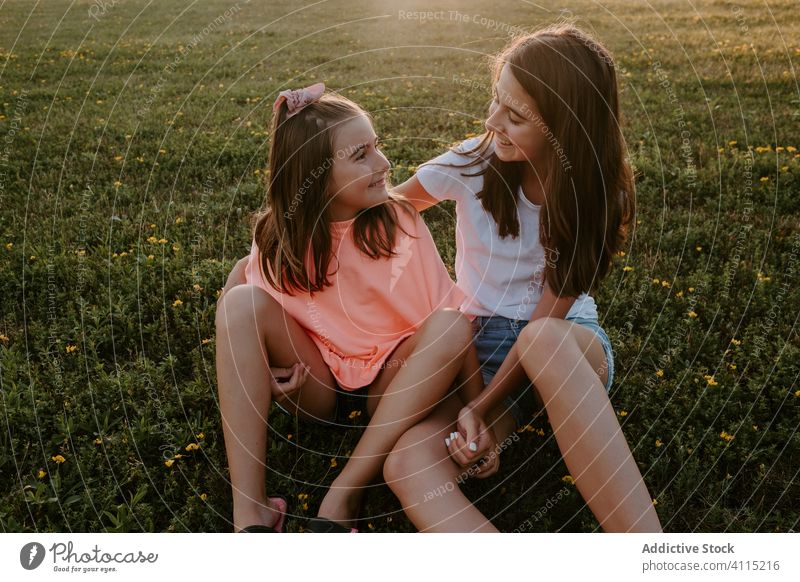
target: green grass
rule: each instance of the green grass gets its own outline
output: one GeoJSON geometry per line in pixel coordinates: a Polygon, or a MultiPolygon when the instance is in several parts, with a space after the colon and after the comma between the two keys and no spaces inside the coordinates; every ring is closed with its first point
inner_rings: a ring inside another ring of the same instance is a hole
{"type": "MultiPolygon", "coordinates": [[[[528,3],[450,2],[468,20],[404,21],[393,4],[346,2],[316,4],[196,2],[121,2],[102,12],[85,2],[7,3],[0,10],[0,334],[0,526],[6,531],[230,531],[231,501],[216,395],[213,329],[216,297],[231,267],[249,248],[248,215],[262,203],[270,103],[279,89],[322,80],[372,111],[398,183],[416,166],[479,128],[488,100],[488,73],[481,57],[502,47],[508,30],[472,23],[472,16],[533,28],[558,17],[528,3]]],[[[569,13],[610,47],[620,65],[625,131],[638,177],[638,226],[596,300],[617,355],[613,403],[667,531],[786,531],[797,527],[800,459],[797,314],[800,310],[800,163],[797,130],[800,112],[796,73],[800,33],[793,2],[708,3],[696,14],[690,3],[672,1],[639,4],[568,2],[569,13]],[[680,150],[686,136],[689,159],[680,150]]],[[[599,527],[573,486],[561,480],[567,473],[546,420],[540,417],[502,457],[502,473],[486,482],[467,482],[466,491],[502,530],[591,531],[599,527]]],[[[313,516],[326,488],[356,443],[359,431],[314,427],[274,412],[269,455],[269,489],[293,494],[296,515],[313,516]]],[[[371,531],[412,531],[387,487],[375,484],[365,509],[371,531]]],[[[454,259],[453,208],[445,204],[424,214],[447,264],[454,259]]],[[[402,9],[428,9],[419,1],[402,9]]]]}

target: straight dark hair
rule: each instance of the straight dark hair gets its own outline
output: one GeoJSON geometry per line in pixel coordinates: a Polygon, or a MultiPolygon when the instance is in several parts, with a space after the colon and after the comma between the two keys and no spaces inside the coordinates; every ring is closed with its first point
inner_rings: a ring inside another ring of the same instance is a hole
{"type": "MultiPolygon", "coordinates": [[[[625,141],[620,127],[618,89],[614,63],[610,54],[601,44],[573,25],[560,24],[517,38],[492,59],[493,83],[497,81],[504,66],[508,64],[514,77],[537,104],[543,122],[540,128],[547,136],[545,199],[540,216],[540,240],[546,252],[545,279],[558,296],[576,296],[592,290],[610,271],[613,257],[622,247],[635,210],[635,192],[632,172],[625,158],[625,141]]],[[[494,138],[493,132],[487,132],[477,146],[463,153],[477,158],[464,166],[487,165],[477,175],[483,175],[483,187],[477,197],[496,222],[501,237],[518,237],[520,228],[517,207],[524,162],[503,162],[489,149],[494,138]]]]}

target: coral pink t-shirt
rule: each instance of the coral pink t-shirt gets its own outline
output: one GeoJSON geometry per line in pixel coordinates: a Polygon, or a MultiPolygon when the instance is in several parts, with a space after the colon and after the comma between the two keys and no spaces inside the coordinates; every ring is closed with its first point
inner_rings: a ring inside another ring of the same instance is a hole
{"type": "Polygon", "coordinates": [[[282,293],[272,287],[265,279],[257,245],[253,242],[245,273],[247,283],[263,288],[294,318],[313,340],[340,386],[351,391],[372,383],[397,345],[415,332],[432,312],[447,307],[457,309],[464,299],[464,295],[455,285],[442,262],[428,228],[417,212],[410,213],[397,206],[398,221],[405,232],[397,228],[394,257],[372,259],[362,253],[355,245],[352,234],[353,220],[331,223],[333,258],[330,263],[330,286],[312,296],[306,292],[296,292],[292,295],[282,293]]]}

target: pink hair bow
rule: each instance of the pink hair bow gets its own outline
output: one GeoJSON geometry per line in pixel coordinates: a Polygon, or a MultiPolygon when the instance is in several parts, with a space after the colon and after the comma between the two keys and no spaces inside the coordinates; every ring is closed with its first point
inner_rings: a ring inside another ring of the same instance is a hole
{"type": "Polygon", "coordinates": [[[325,88],[324,83],[320,82],[305,88],[297,90],[285,90],[280,92],[273,105],[273,113],[277,112],[282,102],[286,101],[288,110],[287,119],[298,113],[305,106],[317,100],[323,95],[325,88]]]}

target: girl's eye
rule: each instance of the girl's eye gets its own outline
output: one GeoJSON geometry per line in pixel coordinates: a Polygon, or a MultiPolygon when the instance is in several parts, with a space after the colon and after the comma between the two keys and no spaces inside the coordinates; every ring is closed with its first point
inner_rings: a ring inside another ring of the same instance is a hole
{"type": "Polygon", "coordinates": [[[515,126],[520,125],[521,122],[519,121],[515,121],[509,114],[509,120],[511,124],[515,126]]]}
{"type": "Polygon", "coordinates": [[[365,150],[362,150],[362,154],[361,152],[356,158],[356,160],[361,160],[366,158],[365,150]]]}

